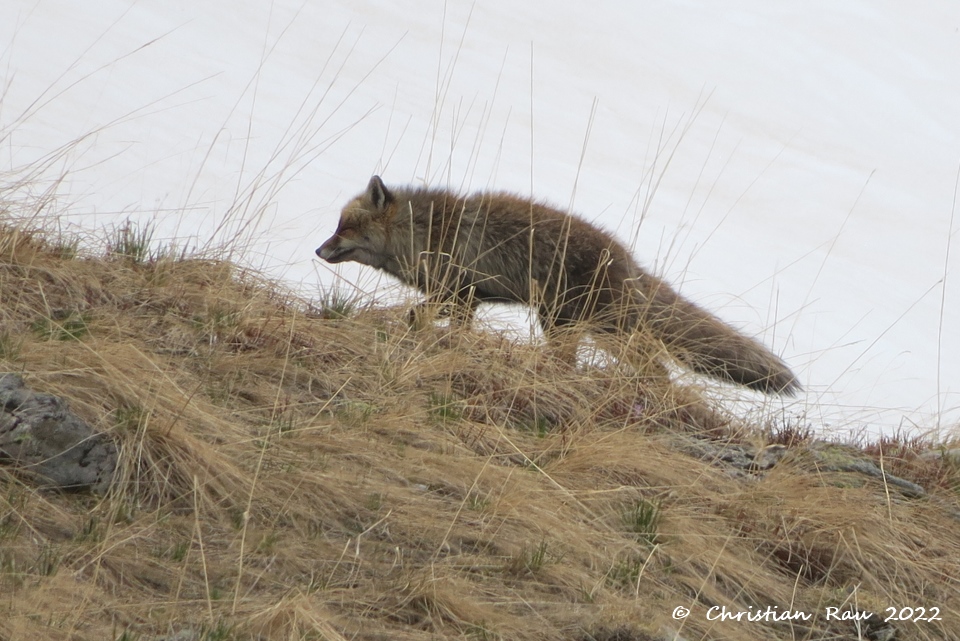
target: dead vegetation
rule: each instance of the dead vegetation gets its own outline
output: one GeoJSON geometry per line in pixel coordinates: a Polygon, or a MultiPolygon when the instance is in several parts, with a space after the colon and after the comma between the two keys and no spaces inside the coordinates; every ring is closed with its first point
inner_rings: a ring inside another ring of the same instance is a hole
{"type": "Polygon", "coordinates": [[[928,495],[909,499],[879,480],[820,470],[803,456],[812,436],[805,428],[752,426],[707,406],[695,390],[649,381],[614,366],[564,369],[538,349],[491,332],[448,332],[441,327],[410,333],[403,310],[364,308],[334,294],[312,303],[230,263],[142,247],[150,238],[129,227],[105,255],[85,257],[76,244],[11,223],[0,226],[0,370],[21,373],[33,388],[66,397],[76,413],[114,438],[121,452],[116,480],[107,496],[40,492],[6,466],[0,472],[0,639],[216,640],[237,639],[547,639],[640,641],[650,639],[960,639],[960,507],[957,468],[918,455],[919,444],[878,444],[896,472],[925,486],[928,495]],[[690,455],[684,442],[781,446],[787,453],[769,470],[745,471],[690,455]],[[712,606],[732,612],[807,612],[811,620],[707,620],[712,606]],[[924,608],[940,620],[879,624],[890,608],[924,608]],[[825,608],[876,613],[867,623],[826,619],[825,608]],[[681,605],[692,612],[686,620],[671,617],[681,605]]]}

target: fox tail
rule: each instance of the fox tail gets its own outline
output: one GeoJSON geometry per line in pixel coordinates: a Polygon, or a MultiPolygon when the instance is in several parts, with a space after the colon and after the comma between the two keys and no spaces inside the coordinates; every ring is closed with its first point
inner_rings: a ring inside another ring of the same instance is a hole
{"type": "Polygon", "coordinates": [[[666,344],[672,354],[696,372],[738,384],[770,394],[795,395],[802,389],[797,379],[784,362],[758,341],[742,334],[708,312],[681,296],[665,283],[652,277],[640,277],[634,292],[637,304],[641,306],[640,321],[658,338],[666,344]]]}

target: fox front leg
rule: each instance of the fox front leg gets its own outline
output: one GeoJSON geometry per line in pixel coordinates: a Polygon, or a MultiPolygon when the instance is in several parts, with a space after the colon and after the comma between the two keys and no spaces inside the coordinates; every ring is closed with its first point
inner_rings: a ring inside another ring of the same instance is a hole
{"type": "Polygon", "coordinates": [[[408,318],[408,322],[411,328],[418,331],[428,327],[436,318],[449,318],[451,327],[463,328],[465,329],[471,326],[475,313],[480,301],[471,295],[466,297],[458,296],[433,296],[411,308],[408,318]]]}
{"type": "Polygon", "coordinates": [[[569,323],[557,318],[547,310],[541,309],[538,315],[538,319],[550,354],[558,361],[570,367],[575,367],[577,362],[577,352],[582,334],[582,328],[577,327],[577,323],[569,323]]]}

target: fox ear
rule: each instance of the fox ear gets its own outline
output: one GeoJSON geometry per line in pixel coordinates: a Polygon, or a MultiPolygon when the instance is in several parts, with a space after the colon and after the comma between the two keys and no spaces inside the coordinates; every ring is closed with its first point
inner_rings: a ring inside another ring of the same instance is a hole
{"type": "Polygon", "coordinates": [[[377,211],[383,211],[393,200],[393,196],[383,183],[380,177],[375,175],[370,180],[367,189],[367,195],[377,211]]]}

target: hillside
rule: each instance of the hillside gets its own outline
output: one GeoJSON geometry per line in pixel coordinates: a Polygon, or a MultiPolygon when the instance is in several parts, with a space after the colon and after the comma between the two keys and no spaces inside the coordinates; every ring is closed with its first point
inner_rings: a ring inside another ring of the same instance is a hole
{"type": "Polygon", "coordinates": [[[947,445],[883,442],[854,447],[815,441],[815,426],[783,424],[771,408],[760,425],[733,415],[697,391],[609,364],[564,369],[536,346],[499,335],[494,329],[409,331],[404,310],[344,299],[333,293],[311,302],[228,261],[150,246],[149,233],[129,226],[115,231],[103,253],[87,253],[75,242],[8,219],[0,229],[0,372],[19,373],[31,389],[63,397],[77,415],[117,444],[115,479],[105,492],[39,490],[31,477],[7,464],[0,468],[0,639],[301,640],[466,639],[644,641],[654,639],[960,639],[960,472],[947,445]],[[708,620],[721,606],[729,612],[809,613],[809,620],[708,620]],[[873,615],[862,623],[827,618],[826,610],[873,615]],[[890,608],[901,615],[937,620],[882,623],[890,608]],[[680,606],[691,611],[686,619],[671,618],[680,606]]]}

